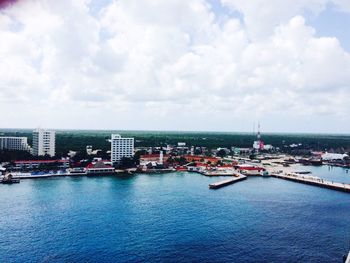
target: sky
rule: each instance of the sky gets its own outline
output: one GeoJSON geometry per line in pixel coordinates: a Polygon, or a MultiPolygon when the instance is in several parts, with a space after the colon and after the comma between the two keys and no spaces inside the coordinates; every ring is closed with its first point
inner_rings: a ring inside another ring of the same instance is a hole
{"type": "Polygon", "coordinates": [[[263,132],[276,132],[350,133],[350,0],[344,0],[114,0],[28,0],[0,1],[0,128],[107,129],[122,130],[226,131],[251,132],[259,121],[263,132]]]}

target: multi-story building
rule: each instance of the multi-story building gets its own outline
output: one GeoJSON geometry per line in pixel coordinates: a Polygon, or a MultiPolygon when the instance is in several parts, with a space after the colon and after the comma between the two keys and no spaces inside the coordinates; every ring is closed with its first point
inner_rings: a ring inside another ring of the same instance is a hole
{"type": "Polygon", "coordinates": [[[67,159],[63,159],[59,160],[20,160],[14,161],[14,167],[12,168],[19,169],[37,169],[41,167],[42,166],[51,166],[52,168],[56,167],[57,168],[69,168],[69,160],[67,159]]]}
{"type": "Polygon", "coordinates": [[[0,137],[0,150],[11,150],[26,151],[30,151],[30,147],[27,142],[27,137],[0,137]]]}
{"type": "Polygon", "coordinates": [[[33,155],[37,156],[41,156],[48,155],[52,157],[55,156],[55,131],[49,130],[38,129],[33,131],[33,147],[32,151],[33,155]]]}
{"type": "Polygon", "coordinates": [[[116,163],[120,162],[123,157],[132,157],[134,153],[134,138],[123,138],[118,134],[112,134],[111,137],[111,161],[112,163],[116,163]]]}

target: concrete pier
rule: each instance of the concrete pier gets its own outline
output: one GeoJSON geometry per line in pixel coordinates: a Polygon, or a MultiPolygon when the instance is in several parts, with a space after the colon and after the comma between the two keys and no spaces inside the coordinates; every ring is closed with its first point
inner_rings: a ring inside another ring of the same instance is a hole
{"type": "Polygon", "coordinates": [[[273,177],[297,182],[316,186],[335,190],[350,193],[350,184],[333,182],[324,180],[320,178],[312,176],[307,176],[301,175],[294,173],[271,173],[269,174],[273,177]]]}
{"type": "Polygon", "coordinates": [[[225,186],[241,181],[246,179],[247,177],[243,175],[239,175],[241,176],[235,177],[221,181],[215,183],[209,184],[209,188],[212,189],[218,189],[225,186]]]}
{"type": "Polygon", "coordinates": [[[57,173],[55,174],[44,174],[32,175],[22,174],[20,175],[16,174],[15,173],[13,177],[17,179],[39,179],[48,178],[59,177],[63,177],[72,176],[70,177],[79,176],[85,176],[88,174],[86,173],[57,173]]]}

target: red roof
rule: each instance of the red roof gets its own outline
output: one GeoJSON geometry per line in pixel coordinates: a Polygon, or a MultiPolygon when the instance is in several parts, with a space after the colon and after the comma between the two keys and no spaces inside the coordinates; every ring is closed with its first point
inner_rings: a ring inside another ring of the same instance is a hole
{"type": "Polygon", "coordinates": [[[188,159],[199,160],[203,159],[207,161],[209,160],[212,161],[218,161],[219,159],[215,157],[197,156],[199,155],[185,155],[184,158],[188,159]]]}
{"type": "MultiPolygon", "coordinates": [[[[144,155],[141,155],[140,158],[159,158],[160,156],[160,154],[148,154],[144,155]]],[[[169,155],[165,154],[164,153],[163,157],[169,157],[169,155]]]]}
{"type": "Polygon", "coordinates": [[[98,169],[114,168],[112,166],[104,164],[101,160],[100,162],[98,162],[94,164],[91,163],[87,165],[87,168],[89,169],[93,168],[98,169]]]}
{"type": "Polygon", "coordinates": [[[225,164],[217,167],[227,168],[231,168],[234,166],[231,164],[225,164]]]}

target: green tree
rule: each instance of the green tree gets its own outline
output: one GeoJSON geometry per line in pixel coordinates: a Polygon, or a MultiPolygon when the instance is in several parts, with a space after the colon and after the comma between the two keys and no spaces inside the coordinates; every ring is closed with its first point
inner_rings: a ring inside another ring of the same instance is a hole
{"type": "Polygon", "coordinates": [[[224,149],[220,149],[216,154],[216,156],[223,158],[224,157],[227,155],[225,150],[224,149]]]}
{"type": "Polygon", "coordinates": [[[115,166],[120,169],[126,169],[135,167],[136,163],[135,165],[135,162],[133,158],[126,157],[123,157],[120,162],[121,163],[119,163],[115,166]]]}
{"type": "Polygon", "coordinates": [[[140,159],[141,155],[143,155],[147,154],[147,151],[145,150],[139,150],[135,152],[133,159],[135,164],[138,165],[140,164],[140,159]]]}
{"type": "Polygon", "coordinates": [[[185,158],[181,156],[182,157],[178,158],[178,163],[181,165],[185,165],[187,163],[186,158],[185,158]]]}

